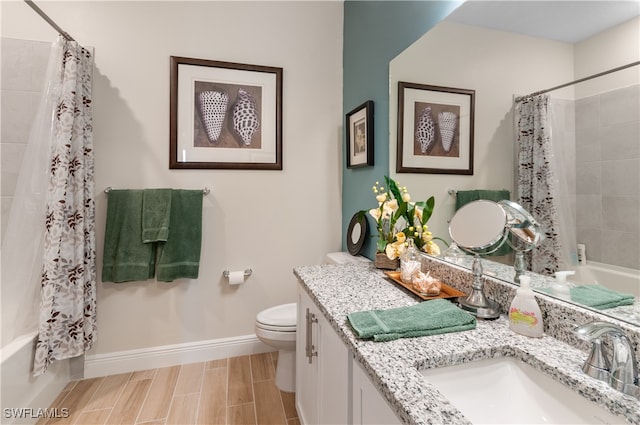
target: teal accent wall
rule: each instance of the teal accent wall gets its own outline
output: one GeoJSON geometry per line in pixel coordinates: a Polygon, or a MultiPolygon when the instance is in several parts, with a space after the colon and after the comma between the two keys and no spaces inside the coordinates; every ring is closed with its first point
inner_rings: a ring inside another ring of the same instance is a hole
{"type": "MultiPolygon", "coordinates": [[[[374,167],[346,169],[346,146],[343,156],[342,215],[342,249],[346,251],[346,232],[352,216],[358,211],[373,208],[377,205],[371,188],[376,181],[384,182],[384,176],[389,174],[389,62],[460,5],[464,1],[373,1],[347,0],[344,5],[343,84],[343,109],[344,115],[368,100],[374,100],[374,167]]],[[[375,238],[368,238],[361,254],[373,259],[375,252],[375,238]]],[[[368,216],[370,234],[377,235],[373,220],[368,216]]],[[[346,125],[343,134],[343,147],[346,140],[346,125]]]]}

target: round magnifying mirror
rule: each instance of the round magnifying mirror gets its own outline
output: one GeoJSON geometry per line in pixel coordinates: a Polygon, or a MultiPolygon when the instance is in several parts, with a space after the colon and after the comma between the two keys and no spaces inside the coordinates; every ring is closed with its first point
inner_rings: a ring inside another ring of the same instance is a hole
{"type": "Polygon", "coordinates": [[[461,248],[477,253],[487,254],[496,251],[502,244],[507,236],[505,229],[507,222],[507,216],[503,208],[495,202],[484,200],[478,200],[466,204],[456,211],[450,222],[449,228],[449,232],[452,239],[461,248]]]}
{"type": "Polygon", "coordinates": [[[512,237],[508,242],[513,248],[519,251],[529,251],[539,244],[544,238],[544,234],[539,225],[530,213],[517,203],[507,200],[498,201],[507,214],[507,226],[512,237]]]}

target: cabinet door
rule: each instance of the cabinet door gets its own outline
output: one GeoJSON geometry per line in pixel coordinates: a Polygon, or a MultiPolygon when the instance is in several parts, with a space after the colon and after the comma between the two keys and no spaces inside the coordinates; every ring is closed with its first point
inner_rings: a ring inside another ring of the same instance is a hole
{"type": "Polygon", "coordinates": [[[319,315],[318,326],[318,365],[319,401],[318,424],[348,424],[349,410],[350,353],[346,346],[324,316],[319,315]]]}
{"type": "Polygon", "coordinates": [[[318,362],[316,357],[312,357],[310,363],[308,355],[308,344],[312,344],[317,347],[318,340],[316,331],[317,324],[308,322],[309,314],[313,314],[317,317],[315,306],[307,294],[298,286],[298,304],[296,338],[296,383],[295,398],[297,411],[302,424],[318,424],[318,362]]]}
{"type": "Polygon", "coordinates": [[[354,425],[377,424],[383,425],[402,424],[400,420],[384,398],[369,379],[367,375],[360,365],[354,359],[352,367],[353,402],[353,408],[352,412],[354,425]]]}

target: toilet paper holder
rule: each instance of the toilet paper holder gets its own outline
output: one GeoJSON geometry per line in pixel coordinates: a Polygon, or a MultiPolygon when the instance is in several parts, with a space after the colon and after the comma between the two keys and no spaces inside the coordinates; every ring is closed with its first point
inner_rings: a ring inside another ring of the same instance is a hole
{"type": "MultiPolygon", "coordinates": [[[[251,276],[252,272],[252,269],[245,269],[244,272],[244,276],[247,277],[251,276]]],[[[222,274],[223,274],[223,277],[228,278],[229,278],[230,272],[229,270],[224,270],[222,274]]]]}

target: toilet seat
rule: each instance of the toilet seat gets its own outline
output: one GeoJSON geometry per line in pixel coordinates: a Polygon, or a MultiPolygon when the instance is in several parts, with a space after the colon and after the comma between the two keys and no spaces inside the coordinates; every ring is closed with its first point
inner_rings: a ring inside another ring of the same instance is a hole
{"type": "Polygon", "coordinates": [[[258,313],[256,317],[256,326],[262,329],[283,332],[296,332],[297,310],[297,303],[290,303],[269,308],[258,313]]]}

